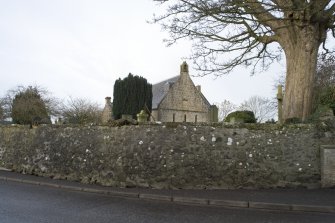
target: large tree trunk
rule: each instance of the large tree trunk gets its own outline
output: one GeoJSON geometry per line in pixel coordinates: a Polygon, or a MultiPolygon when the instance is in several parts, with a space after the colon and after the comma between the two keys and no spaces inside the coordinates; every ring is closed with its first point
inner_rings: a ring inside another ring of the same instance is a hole
{"type": "Polygon", "coordinates": [[[313,87],[315,79],[318,51],[320,45],[318,29],[314,27],[309,27],[294,33],[290,32],[289,36],[283,47],[286,55],[286,64],[287,68],[286,79],[285,93],[283,107],[283,119],[284,121],[290,118],[298,118],[304,121],[310,116],[313,110],[313,87]]]}

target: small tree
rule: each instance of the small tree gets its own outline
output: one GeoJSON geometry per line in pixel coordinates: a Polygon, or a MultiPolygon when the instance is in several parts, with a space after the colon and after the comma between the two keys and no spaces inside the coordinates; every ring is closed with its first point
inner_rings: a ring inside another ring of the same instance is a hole
{"type": "Polygon", "coordinates": [[[262,97],[258,96],[252,96],[247,100],[242,103],[239,109],[242,110],[248,110],[253,111],[258,122],[264,122],[271,119],[275,116],[276,110],[276,102],[267,98],[262,97]]]}
{"type": "Polygon", "coordinates": [[[38,88],[30,86],[26,88],[18,88],[16,93],[12,102],[12,106],[11,115],[13,122],[17,124],[23,124],[46,123],[51,123],[49,113],[45,102],[38,88]]]}
{"type": "Polygon", "coordinates": [[[228,100],[224,100],[224,101],[220,103],[216,103],[217,108],[218,106],[219,114],[219,121],[223,121],[226,117],[226,116],[237,108],[237,106],[233,103],[228,100]]]}
{"type": "MultiPolygon", "coordinates": [[[[44,104],[46,108],[49,117],[50,116],[55,116],[59,115],[60,110],[59,106],[60,104],[59,100],[53,97],[52,96],[49,91],[48,92],[45,88],[38,86],[30,86],[26,87],[22,86],[18,86],[16,87],[11,89],[6,92],[5,96],[1,99],[2,103],[2,107],[4,114],[4,119],[8,119],[12,118],[13,104],[14,100],[16,96],[24,94],[24,92],[28,91],[29,92],[33,91],[37,93],[44,104]]],[[[32,100],[28,99],[30,100],[23,102],[28,104],[32,100]]],[[[29,104],[30,107],[34,104],[29,104]]]]}
{"type": "Polygon", "coordinates": [[[152,85],[148,83],[146,79],[138,76],[134,76],[130,73],[127,77],[122,80],[120,79],[116,80],[114,85],[113,102],[113,114],[116,120],[117,119],[121,118],[121,114],[125,114],[132,115],[135,119],[137,114],[143,109],[151,112],[152,104],[152,85]]]}
{"type": "Polygon", "coordinates": [[[63,104],[61,110],[61,115],[63,118],[65,123],[76,124],[92,124],[92,123],[96,124],[100,123],[101,119],[102,111],[100,107],[99,107],[97,103],[94,103],[86,99],[78,98],[73,99],[75,98],[70,97],[66,104],[63,104]]]}

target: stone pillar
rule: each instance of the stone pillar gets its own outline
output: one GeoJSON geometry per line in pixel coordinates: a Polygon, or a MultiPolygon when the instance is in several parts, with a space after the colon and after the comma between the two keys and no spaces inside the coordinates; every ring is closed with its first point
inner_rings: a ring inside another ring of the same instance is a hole
{"type": "Polygon", "coordinates": [[[278,85],[277,102],[278,100],[278,123],[281,124],[283,123],[282,112],[283,102],[283,98],[282,85],[278,85]]]}
{"type": "Polygon", "coordinates": [[[212,105],[210,106],[209,115],[209,122],[216,122],[214,123],[218,122],[218,107],[216,105],[212,105]]]}
{"type": "Polygon", "coordinates": [[[324,187],[334,187],[335,185],[335,145],[322,145],[321,148],[320,152],[321,154],[321,186],[324,187]]]}
{"type": "Polygon", "coordinates": [[[105,100],[105,106],[103,110],[102,117],[102,122],[103,124],[107,124],[109,120],[112,120],[112,108],[111,97],[106,97],[105,100]]]}

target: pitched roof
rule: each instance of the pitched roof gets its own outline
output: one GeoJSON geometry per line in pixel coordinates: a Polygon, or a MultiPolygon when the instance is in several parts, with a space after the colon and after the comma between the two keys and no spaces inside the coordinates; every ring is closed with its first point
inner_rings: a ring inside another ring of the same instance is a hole
{"type": "Polygon", "coordinates": [[[174,77],[173,77],[169,79],[165,80],[153,85],[152,88],[152,96],[153,94],[152,103],[152,109],[157,109],[159,104],[163,99],[167,93],[168,91],[165,90],[166,83],[167,84],[173,84],[178,80],[180,76],[179,75],[174,77]]]}

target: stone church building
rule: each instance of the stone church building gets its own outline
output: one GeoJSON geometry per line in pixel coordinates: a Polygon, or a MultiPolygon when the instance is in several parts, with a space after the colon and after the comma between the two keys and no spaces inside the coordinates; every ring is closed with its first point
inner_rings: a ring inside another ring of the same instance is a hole
{"type": "Polygon", "coordinates": [[[211,105],[201,92],[201,86],[195,86],[190,77],[187,63],[184,61],[180,67],[180,75],[158,83],[152,86],[153,99],[152,100],[152,116],[153,121],[170,122],[218,122],[218,110],[215,105],[211,105]]]}

